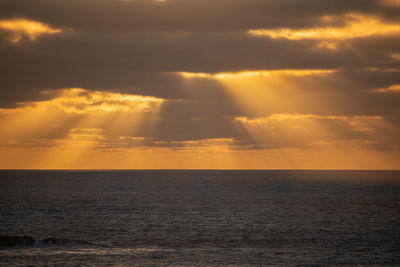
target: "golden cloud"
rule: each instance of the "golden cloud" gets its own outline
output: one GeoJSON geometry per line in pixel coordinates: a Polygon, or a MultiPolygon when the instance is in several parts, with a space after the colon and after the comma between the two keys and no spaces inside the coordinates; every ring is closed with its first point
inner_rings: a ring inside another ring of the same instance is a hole
{"type": "Polygon", "coordinates": [[[395,60],[400,62],[400,53],[395,53],[393,54],[389,55],[395,60]]]}
{"type": "Polygon", "coordinates": [[[396,7],[400,7],[400,0],[381,0],[381,2],[383,5],[396,7]]]}
{"type": "Polygon", "coordinates": [[[265,70],[251,71],[229,72],[224,72],[212,74],[213,73],[205,73],[199,72],[201,73],[189,72],[178,72],[178,74],[183,77],[188,79],[193,78],[215,79],[222,80],[226,79],[245,78],[262,78],[280,75],[295,76],[307,76],[323,74],[331,74],[337,72],[337,70],[329,69],[283,69],[281,70],[265,70]]]}
{"type": "Polygon", "coordinates": [[[366,68],[365,70],[375,72],[400,72],[400,68],[386,68],[372,67],[368,67],[370,68],[366,68]]]}
{"type": "Polygon", "coordinates": [[[304,161],[302,168],[308,164],[323,166],[331,165],[331,169],[335,165],[346,166],[370,168],[365,162],[369,159],[368,163],[378,164],[382,167],[397,163],[387,161],[392,156],[398,159],[398,155],[388,156],[387,152],[379,151],[378,147],[385,143],[393,144],[396,131],[395,126],[380,116],[347,116],[304,114],[295,114],[277,113],[269,116],[256,118],[242,117],[235,118],[236,127],[240,130],[254,142],[259,145],[259,149],[266,155],[276,152],[282,155],[282,158],[270,159],[273,164],[284,162],[290,165],[298,161],[304,161]],[[385,155],[386,159],[381,161],[379,157],[385,155]],[[312,154],[320,156],[313,157],[312,154]]]}
{"type": "Polygon", "coordinates": [[[321,21],[327,26],[298,29],[285,28],[271,29],[253,29],[248,31],[249,34],[254,36],[267,37],[274,39],[278,39],[282,38],[290,40],[314,40],[318,41],[317,47],[333,50],[337,49],[337,43],[350,39],[363,37],[400,34],[400,24],[396,23],[391,23],[383,21],[379,18],[374,16],[352,13],[344,15],[344,17],[330,16],[325,16],[321,17],[321,21]],[[336,22],[343,19],[345,25],[337,26],[329,26],[332,22],[336,22]]]}
{"type": "Polygon", "coordinates": [[[56,34],[62,32],[62,29],[54,28],[48,25],[38,21],[31,20],[19,18],[7,20],[0,20],[0,29],[8,31],[12,33],[10,40],[12,42],[19,42],[24,36],[28,37],[32,41],[36,41],[39,36],[47,34],[56,34]]]}
{"type": "Polygon", "coordinates": [[[396,84],[392,85],[388,87],[380,88],[372,90],[371,92],[376,93],[391,93],[389,92],[396,93],[400,93],[400,84],[396,84]]]}
{"type": "MultiPolygon", "coordinates": [[[[51,100],[21,103],[21,107],[14,109],[0,109],[0,113],[13,113],[21,111],[21,109],[30,110],[45,110],[55,108],[66,113],[76,113],[80,114],[102,112],[126,112],[149,111],[161,105],[164,101],[163,99],[147,96],[114,93],[108,92],[95,91],[79,88],[58,90],[58,95],[51,100]]],[[[43,94],[53,93],[49,91],[43,94]]]]}
{"type": "Polygon", "coordinates": [[[337,121],[343,122],[352,128],[352,130],[357,131],[364,132],[373,130],[373,126],[379,122],[383,121],[383,117],[379,116],[342,116],[328,115],[326,116],[310,114],[272,114],[268,117],[256,118],[240,117],[236,117],[235,120],[245,125],[264,125],[270,128],[275,128],[279,124],[283,123],[287,126],[292,128],[296,128],[307,127],[307,122],[320,120],[337,121]]]}
{"type": "Polygon", "coordinates": [[[208,138],[206,139],[195,140],[175,141],[154,141],[153,143],[154,145],[164,147],[162,146],[181,148],[186,148],[190,149],[197,148],[202,148],[221,149],[228,148],[236,144],[238,142],[232,138],[208,138]]]}

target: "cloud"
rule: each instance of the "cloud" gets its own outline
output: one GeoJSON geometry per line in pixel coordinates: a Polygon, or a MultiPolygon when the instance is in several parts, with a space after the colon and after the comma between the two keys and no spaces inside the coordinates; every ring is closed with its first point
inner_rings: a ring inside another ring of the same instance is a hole
{"type": "Polygon", "coordinates": [[[319,47],[327,48],[333,50],[337,49],[337,43],[342,42],[349,39],[369,37],[371,36],[398,35],[400,34],[400,23],[396,22],[386,22],[377,17],[369,15],[351,13],[340,17],[336,16],[326,15],[321,17],[322,24],[326,24],[326,25],[309,28],[297,29],[284,28],[272,29],[257,29],[249,30],[248,33],[257,36],[264,36],[276,39],[283,38],[291,40],[316,40],[319,47]],[[341,21],[344,25],[338,25],[337,20],[341,21]],[[331,26],[330,24],[334,24],[336,26],[331,26]]]}
{"type": "Polygon", "coordinates": [[[6,43],[0,46],[0,69],[4,75],[0,79],[0,105],[11,106],[20,101],[44,99],[40,91],[67,88],[94,88],[101,90],[133,94],[148,95],[161,98],[182,98],[185,90],[182,77],[173,73],[181,72],[188,73],[226,73],[263,71],[304,70],[330,70],[351,69],[371,67],[395,69],[398,63],[389,56],[396,52],[396,38],[376,41],[383,38],[368,37],[362,41],[352,39],[352,48],[340,49],[334,53],[316,48],[314,41],[299,42],[283,39],[256,38],[245,33],[199,33],[193,32],[176,36],[165,32],[128,33],[114,32],[88,32],[77,29],[67,34],[58,34],[52,38],[44,38],[39,42],[27,43],[15,47],[6,43]]]}
{"type": "Polygon", "coordinates": [[[397,61],[399,61],[400,63],[400,53],[393,53],[395,54],[391,54],[390,56],[397,61]]]}
{"type": "Polygon", "coordinates": [[[381,0],[382,4],[387,6],[396,7],[400,7],[400,1],[398,0],[381,0]]]}
{"type": "Polygon", "coordinates": [[[396,1],[368,0],[264,0],[168,0],[163,2],[147,0],[103,0],[59,1],[49,0],[23,1],[0,0],[0,22],[8,22],[0,28],[0,114],[1,166],[15,166],[20,158],[26,166],[53,166],[196,167],[300,167],[304,166],[337,167],[371,167],[365,161],[374,161],[379,168],[398,166],[400,122],[398,83],[399,85],[400,21],[396,1]]]}
{"type": "Polygon", "coordinates": [[[294,69],[290,70],[291,69],[284,69],[282,70],[274,70],[252,71],[229,72],[215,73],[217,74],[203,73],[182,72],[178,72],[178,74],[185,78],[191,79],[192,78],[202,78],[222,80],[224,79],[247,78],[272,77],[270,76],[277,75],[300,76],[305,76],[323,74],[331,74],[336,72],[336,70],[322,69],[323,70],[315,69],[297,69],[299,70],[294,69]]]}
{"type": "Polygon", "coordinates": [[[342,14],[354,11],[367,12],[388,12],[388,8],[383,7],[380,1],[370,0],[364,0],[362,6],[358,0],[327,0],[323,2],[316,0],[303,0],[299,2],[294,2],[290,0],[269,0],[265,1],[253,0],[225,0],[221,1],[205,0],[170,0],[163,3],[146,0],[125,1],[115,0],[96,0],[96,8],[93,8],[93,1],[89,0],[76,1],[60,0],[56,2],[49,0],[41,0],[26,2],[4,0],[0,2],[0,16],[4,16],[37,18],[41,21],[45,20],[54,25],[61,25],[87,31],[114,31],[125,32],[129,31],[140,32],[148,31],[189,32],[209,31],[222,32],[245,31],[249,29],[269,27],[301,27],[318,24],[320,15],[326,13],[342,14]]]}
{"type": "Polygon", "coordinates": [[[38,37],[42,35],[46,35],[57,34],[63,31],[60,29],[54,28],[46,24],[37,21],[20,18],[13,18],[15,19],[4,20],[0,20],[0,29],[5,30],[11,32],[10,41],[16,43],[21,41],[24,36],[28,37],[29,41],[36,41],[38,37]]]}
{"type": "Polygon", "coordinates": [[[50,144],[60,140],[67,139],[72,142],[86,137],[99,142],[124,136],[140,136],[151,131],[158,116],[159,111],[165,100],[152,97],[136,95],[120,94],[107,92],[91,91],[86,89],[74,88],[45,93],[51,95],[49,100],[35,101],[20,103],[18,107],[4,109],[0,109],[0,122],[4,127],[0,134],[3,145],[12,144],[28,144],[32,147],[35,142],[41,145],[46,138],[50,144]]]}
{"type": "Polygon", "coordinates": [[[368,71],[377,72],[400,72],[400,68],[382,68],[374,67],[370,67],[365,69],[368,71]]]}
{"type": "Polygon", "coordinates": [[[394,129],[398,126],[393,126],[381,116],[348,116],[301,114],[271,114],[270,116],[258,118],[238,117],[235,120],[239,127],[243,129],[250,139],[262,148],[291,147],[311,147],[318,146],[322,144],[338,143],[346,141],[356,141],[366,147],[372,146],[381,147],[395,144],[398,148],[400,143],[394,140],[394,135],[385,133],[390,128],[394,129]]]}
{"type": "Polygon", "coordinates": [[[371,92],[378,93],[400,93],[400,84],[394,84],[396,85],[392,85],[388,87],[375,89],[371,90],[371,92]]]}
{"type": "Polygon", "coordinates": [[[71,89],[58,90],[56,96],[54,91],[48,92],[50,91],[41,92],[44,94],[48,94],[55,95],[55,99],[33,102],[22,103],[20,108],[14,109],[0,109],[0,113],[8,113],[21,112],[21,110],[47,110],[52,108],[56,108],[66,113],[75,113],[80,114],[102,112],[145,112],[153,109],[162,104],[164,100],[159,98],[144,96],[113,93],[96,91],[92,91],[80,88],[71,88],[71,89]]]}

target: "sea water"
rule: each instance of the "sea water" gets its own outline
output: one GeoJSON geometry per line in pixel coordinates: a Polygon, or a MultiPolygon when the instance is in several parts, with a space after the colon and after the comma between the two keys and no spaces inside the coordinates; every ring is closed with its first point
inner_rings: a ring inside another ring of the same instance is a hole
{"type": "Polygon", "coordinates": [[[3,239],[11,236],[20,237],[27,236],[34,239],[34,244],[1,244],[0,249],[0,266],[158,266],[163,265],[204,266],[250,266],[271,265],[294,266],[358,265],[379,266],[400,265],[400,171],[0,171],[0,235],[3,239]]]}

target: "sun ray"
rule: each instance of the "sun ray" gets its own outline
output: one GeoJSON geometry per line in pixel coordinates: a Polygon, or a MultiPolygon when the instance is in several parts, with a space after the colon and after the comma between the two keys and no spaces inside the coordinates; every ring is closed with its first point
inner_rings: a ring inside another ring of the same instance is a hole
{"type": "Polygon", "coordinates": [[[2,139],[1,146],[17,146],[25,143],[32,147],[40,147],[40,156],[35,157],[33,166],[60,166],[69,167],[74,166],[81,161],[85,161],[85,157],[110,139],[122,136],[134,136],[141,131],[150,131],[155,125],[158,113],[165,100],[159,98],[144,96],[95,91],[78,88],[60,90],[49,100],[37,101],[21,103],[17,108],[0,109],[0,122],[4,126],[0,134],[2,139]]]}

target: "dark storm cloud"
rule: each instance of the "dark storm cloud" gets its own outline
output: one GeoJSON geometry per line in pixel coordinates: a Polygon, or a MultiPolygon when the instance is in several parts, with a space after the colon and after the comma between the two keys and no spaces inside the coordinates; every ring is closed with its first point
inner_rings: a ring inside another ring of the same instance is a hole
{"type": "Polygon", "coordinates": [[[159,72],[183,71],[188,72],[212,72],[235,71],[255,69],[310,69],[356,67],[370,66],[370,62],[380,65],[388,63],[387,54],[382,60],[382,54],[396,50],[395,46],[388,47],[387,43],[393,42],[358,43],[360,49],[367,49],[368,53],[356,53],[351,49],[344,48],[335,53],[315,49],[313,41],[302,41],[274,40],[246,35],[245,30],[257,28],[292,27],[311,27],[319,24],[321,16],[325,14],[341,15],[350,12],[360,12],[385,15],[388,19],[395,9],[383,6],[377,1],[323,1],[312,0],[298,1],[224,0],[220,1],[200,0],[171,0],[161,3],[148,0],[118,1],[63,1],[37,0],[39,1],[0,1],[0,18],[9,18],[20,17],[40,21],[62,29],[73,28],[55,36],[43,36],[36,42],[23,41],[17,44],[9,44],[6,32],[0,30],[0,70],[3,74],[1,78],[1,106],[42,96],[38,92],[47,89],[78,87],[101,90],[117,89],[126,92],[169,98],[182,98],[182,84],[178,77],[159,72]]]}
{"type": "MultiPolygon", "coordinates": [[[[196,34],[173,36],[162,34],[140,34],[125,36],[114,34],[76,33],[72,32],[61,36],[45,36],[37,42],[27,42],[15,44],[5,43],[0,47],[0,69],[3,74],[1,78],[1,99],[2,104],[29,99],[37,92],[48,89],[79,87],[100,90],[118,89],[127,92],[169,98],[180,98],[184,89],[181,78],[169,72],[183,71],[188,72],[218,72],[266,69],[315,69],[360,68],[369,67],[374,64],[392,66],[396,63],[386,55],[382,57],[386,48],[377,44],[380,52],[367,48],[372,51],[366,54],[354,53],[352,49],[344,49],[334,52],[319,50],[311,45],[312,41],[294,42],[287,40],[274,40],[243,35],[229,34],[196,34]]],[[[394,52],[393,48],[389,48],[387,53],[394,52]]]]}
{"type": "Polygon", "coordinates": [[[124,31],[182,31],[186,32],[203,31],[244,31],[250,28],[279,27],[305,27],[317,24],[321,15],[328,14],[342,14],[350,12],[360,12],[382,14],[388,17],[394,13],[393,8],[382,6],[378,0],[305,0],[301,1],[283,0],[170,0],[161,3],[149,0],[133,0],[129,1],[115,0],[55,0],[18,1],[12,0],[1,0],[0,5],[0,17],[24,17],[39,20],[60,27],[72,27],[79,30],[123,32],[124,31]]]}

